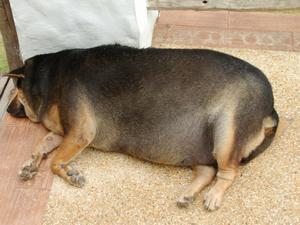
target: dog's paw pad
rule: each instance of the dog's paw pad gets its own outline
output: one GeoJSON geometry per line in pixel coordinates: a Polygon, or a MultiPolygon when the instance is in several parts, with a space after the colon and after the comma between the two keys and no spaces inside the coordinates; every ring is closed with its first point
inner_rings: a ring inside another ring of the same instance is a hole
{"type": "Polygon", "coordinates": [[[21,179],[25,181],[31,179],[37,174],[38,168],[37,168],[32,160],[28,160],[30,161],[25,162],[19,172],[19,176],[21,179]]]}
{"type": "Polygon", "coordinates": [[[79,187],[80,187],[80,188],[84,186],[85,182],[85,180],[84,176],[79,173],[79,172],[75,170],[70,170],[72,171],[68,171],[67,175],[69,176],[69,183],[74,186],[79,187]]]}
{"type": "Polygon", "coordinates": [[[212,211],[217,210],[221,205],[221,204],[223,197],[223,192],[219,191],[214,188],[213,188],[205,195],[204,200],[204,205],[207,210],[212,211]]]}
{"type": "Polygon", "coordinates": [[[194,196],[184,196],[177,200],[177,203],[176,203],[179,208],[185,208],[189,206],[191,202],[192,203],[195,199],[194,196]]]}

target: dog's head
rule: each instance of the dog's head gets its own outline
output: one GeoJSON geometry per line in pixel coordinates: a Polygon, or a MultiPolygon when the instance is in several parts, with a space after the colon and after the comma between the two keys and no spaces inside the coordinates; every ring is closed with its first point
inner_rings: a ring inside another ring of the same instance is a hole
{"type": "Polygon", "coordinates": [[[16,88],[12,91],[11,98],[7,111],[9,113],[13,116],[18,117],[28,117],[31,121],[35,122],[39,122],[41,113],[42,103],[42,98],[41,91],[37,84],[38,82],[33,73],[33,60],[31,59],[26,61],[24,66],[15,70],[14,70],[7,74],[3,75],[9,77],[14,80],[15,84],[16,84],[16,88]]]}

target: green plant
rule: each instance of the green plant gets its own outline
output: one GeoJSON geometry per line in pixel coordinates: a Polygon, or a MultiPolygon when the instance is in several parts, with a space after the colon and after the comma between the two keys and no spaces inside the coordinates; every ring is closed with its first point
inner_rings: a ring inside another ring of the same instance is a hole
{"type": "Polygon", "coordinates": [[[1,36],[0,37],[0,72],[4,72],[8,71],[8,66],[6,56],[4,47],[3,42],[1,36]]]}

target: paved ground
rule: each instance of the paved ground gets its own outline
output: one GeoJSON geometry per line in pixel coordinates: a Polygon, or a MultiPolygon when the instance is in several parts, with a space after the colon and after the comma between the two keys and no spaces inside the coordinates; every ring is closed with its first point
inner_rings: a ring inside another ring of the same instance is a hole
{"type": "Polygon", "coordinates": [[[156,27],[156,34],[154,37],[154,42],[158,47],[165,44],[181,45],[187,47],[226,47],[278,50],[291,51],[300,51],[300,14],[288,14],[260,12],[250,12],[244,13],[240,12],[216,11],[205,12],[189,11],[162,11],[156,27]]]}

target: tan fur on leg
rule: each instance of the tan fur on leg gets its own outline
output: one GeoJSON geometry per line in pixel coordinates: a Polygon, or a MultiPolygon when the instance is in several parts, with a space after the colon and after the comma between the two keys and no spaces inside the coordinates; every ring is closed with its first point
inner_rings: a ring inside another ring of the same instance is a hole
{"type": "Polygon", "coordinates": [[[54,158],[51,165],[52,172],[63,178],[65,180],[72,185],[79,187],[83,186],[85,181],[83,176],[79,174],[79,172],[71,168],[68,164],[72,159],[73,158],[83,150],[90,142],[86,140],[87,141],[85,141],[71,137],[66,137],[63,141],[61,145],[58,149],[57,153],[54,158]]]}
{"type": "Polygon", "coordinates": [[[83,186],[85,181],[84,177],[76,170],[69,165],[68,165],[70,161],[94,140],[96,133],[96,129],[95,125],[96,123],[93,111],[89,105],[88,101],[84,101],[85,96],[81,96],[82,100],[77,104],[80,110],[75,113],[77,113],[74,117],[72,128],[69,129],[57,151],[57,152],[52,162],[51,167],[53,173],[56,174],[72,185],[79,187],[83,186]]]}
{"type": "Polygon", "coordinates": [[[205,207],[209,210],[215,210],[219,208],[226,190],[230,187],[236,175],[237,168],[239,163],[238,161],[238,157],[236,157],[237,152],[235,152],[235,130],[233,118],[232,114],[223,117],[219,125],[215,138],[214,155],[217,161],[218,165],[217,181],[207,194],[205,195],[204,202],[205,207]]]}
{"type": "Polygon", "coordinates": [[[194,169],[195,176],[192,182],[182,194],[178,200],[176,204],[180,207],[187,207],[193,200],[194,202],[195,195],[200,192],[200,191],[212,181],[216,173],[216,171],[213,167],[207,166],[196,166],[194,169]]]}
{"type": "Polygon", "coordinates": [[[19,172],[19,175],[22,180],[28,180],[32,178],[37,172],[42,159],[46,158],[49,153],[59,146],[62,141],[62,137],[52,132],[49,132],[36,147],[34,153],[32,154],[32,158],[24,163],[19,172]]]}
{"type": "Polygon", "coordinates": [[[62,143],[59,148],[52,162],[51,167],[53,173],[58,175],[72,185],[79,187],[83,186],[85,181],[84,177],[76,170],[68,165],[70,161],[86,147],[91,143],[95,135],[95,131],[94,126],[90,123],[86,123],[84,127],[80,127],[80,129],[74,129],[68,136],[64,138],[62,143]]]}
{"type": "Polygon", "coordinates": [[[221,205],[222,200],[224,196],[226,190],[230,187],[233,182],[236,175],[236,170],[232,169],[233,170],[225,170],[219,169],[217,175],[217,180],[215,184],[209,191],[205,196],[204,199],[205,203],[204,204],[207,209],[212,211],[218,209],[221,205]]]}

